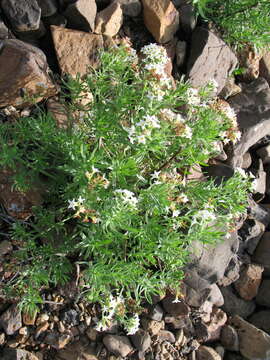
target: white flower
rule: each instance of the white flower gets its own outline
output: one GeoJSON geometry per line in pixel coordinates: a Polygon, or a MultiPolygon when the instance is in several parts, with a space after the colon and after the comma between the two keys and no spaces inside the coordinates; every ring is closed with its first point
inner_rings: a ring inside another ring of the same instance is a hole
{"type": "Polygon", "coordinates": [[[189,200],[187,196],[185,195],[187,194],[181,193],[180,193],[179,197],[178,197],[181,202],[183,203],[187,203],[189,200]]]}
{"type": "Polygon", "coordinates": [[[180,210],[173,210],[172,217],[178,217],[180,214],[180,210]]]}
{"type": "Polygon", "coordinates": [[[181,301],[177,296],[176,297],[172,302],[173,303],[180,303],[181,301]]]}
{"type": "Polygon", "coordinates": [[[217,81],[213,78],[214,79],[211,79],[209,83],[213,88],[214,91],[216,91],[219,85],[217,81]]]}
{"type": "Polygon", "coordinates": [[[127,335],[132,335],[136,333],[139,329],[140,322],[138,314],[135,314],[133,317],[128,319],[125,325],[125,330],[127,331],[127,335]]]}
{"type": "Polygon", "coordinates": [[[154,179],[158,179],[159,177],[159,173],[160,175],[161,171],[154,171],[153,175],[152,173],[151,176],[152,181],[154,179]]]}
{"type": "Polygon", "coordinates": [[[189,126],[185,125],[185,129],[182,135],[182,136],[187,138],[190,139],[192,138],[192,130],[189,126]]]}
{"type": "Polygon", "coordinates": [[[197,220],[200,220],[204,222],[210,222],[215,220],[216,218],[216,216],[214,212],[207,210],[209,209],[199,210],[198,212],[194,217],[195,222],[197,222],[197,220]]]}
{"type": "Polygon", "coordinates": [[[247,178],[248,177],[245,171],[246,170],[241,169],[243,168],[237,167],[233,170],[235,170],[235,173],[237,173],[243,178],[247,178]]]}
{"type": "Polygon", "coordinates": [[[144,135],[140,135],[136,137],[138,138],[137,139],[138,143],[146,144],[146,136],[144,135]]]}
{"type": "Polygon", "coordinates": [[[72,200],[68,200],[69,205],[68,208],[69,209],[76,210],[77,205],[78,207],[78,202],[74,199],[72,200]]]}
{"type": "Polygon", "coordinates": [[[98,173],[101,171],[93,166],[92,167],[92,172],[94,173],[98,173]]]}
{"type": "Polygon", "coordinates": [[[82,198],[80,195],[77,202],[80,204],[82,204],[85,200],[85,198],[82,198]]]}
{"type": "Polygon", "coordinates": [[[194,88],[189,88],[187,91],[187,101],[189,105],[198,106],[200,103],[200,99],[198,90],[194,88]]]}
{"type": "Polygon", "coordinates": [[[114,193],[118,193],[122,195],[122,198],[123,202],[128,204],[134,207],[136,207],[138,200],[134,193],[126,189],[118,189],[114,191],[116,192],[114,193]]]}

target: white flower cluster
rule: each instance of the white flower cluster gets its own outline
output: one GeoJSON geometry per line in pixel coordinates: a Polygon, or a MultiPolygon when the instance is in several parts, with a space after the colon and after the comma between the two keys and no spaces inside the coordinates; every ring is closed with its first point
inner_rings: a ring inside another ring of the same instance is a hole
{"type": "Polygon", "coordinates": [[[113,297],[111,294],[110,296],[107,304],[102,306],[102,319],[98,322],[96,326],[96,330],[102,332],[102,331],[106,331],[110,326],[114,316],[117,312],[119,306],[124,304],[124,300],[122,296],[113,297]]]}
{"type": "Polygon", "coordinates": [[[76,210],[78,208],[84,203],[85,199],[80,196],[77,200],[73,199],[72,200],[68,200],[68,204],[69,203],[68,209],[76,210]]]}
{"type": "Polygon", "coordinates": [[[192,138],[192,129],[186,124],[186,120],[184,118],[181,114],[174,113],[172,110],[166,108],[161,110],[161,117],[169,122],[173,125],[175,126],[175,132],[177,136],[181,136],[190,139],[192,138]]]}
{"type": "Polygon", "coordinates": [[[160,128],[160,122],[156,116],[154,115],[145,115],[139,122],[134,125],[130,127],[123,127],[126,132],[127,130],[129,140],[133,145],[135,142],[139,143],[146,144],[148,138],[149,139],[150,139],[152,134],[152,130],[156,128],[160,128]]]}
{"type": "Polygon", "coordinates": [[[207,226],[215,221],[217,217],[213,210],[210,208],[206,208],[202,210],[200,210],[194,215],[193,219],[192,224],[200,224],[200,226],[207,226]]]}
{"type": "Polygon", "coordinates": [[[188,104],[194,106],[199,106],[201,101],[199,94],[199,91],[196,89],[191,87],[187,89],[187,99],[186,99],[188,104]]]}
{"type": "Polygon", "coordinates": [[[134,316],[130,318],[125,322],[125,327],[124,325],[126,332],[127,330],[127,335],[132,335],[136,333],[139,329],[140,322],[138,314],[135,314],[134,316]]]}
{"type": "Polygon", "coordinates": [[[114,192],[121,195],[121,198],[124,203],[129,205],[135,208],[136,208],[138,202],[138,198],[136,197],[134,193],[126,189],[118,189],[114,192]]]}
{"type": "Polygon", "coordinates": [[[250,191],[255,192],[256,192],[258,183],[258,181],[255,177],[251,172],[247,173],[246,174],[245,170],[239,167],[237,167],[234,169],[235,173],[239,174],[243,179],[247,179],[251,181],[250,187],[250,191]]]}
{"type": "Polygon", "coordinates": [[[240,140],[241,136],[241,132],[238,130],[237,117],[237,116],[233,108],[227,102],[223,101],[222,101],[220,109],[223,114],[228,118],[231,124],[231,128],[228,130],[221,133],[221,136],[223,140],[224,144],[226,144],[230,142],[235,143],[240,140]]]}

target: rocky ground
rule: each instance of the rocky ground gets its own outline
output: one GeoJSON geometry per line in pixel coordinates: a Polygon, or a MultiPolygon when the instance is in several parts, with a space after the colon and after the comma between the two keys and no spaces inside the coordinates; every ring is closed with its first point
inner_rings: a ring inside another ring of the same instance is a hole
{"type": "MultiPolygon", "coordinates": [[[[230,237],[214,248],[195,244],[193,253],[182,288],[183,298],[176,304],[171,294],[154,300],[152,305],[146,304],[141,318],[141,328],[135,335],[126,336],[116,324],[106,333],[96,331],[97,311],[94,305],[76,301],[76,277],[64,287],[59,287],[44,293],[44,304],[40,313],[33,318],[21,313],[16,306],[16,300],[11,304],[2,299],[0,306],[0,351],[2,360],[46,360],[145,359],[168,360],[172,359],[211,360],[270,359],[270,176],[270,52],[258,57],[248,48],[236,54],[222,40],[216,30],[196,19],[191,6],[184,0],[115,0],[2,0],[0,14],[0,120],[11,120],[15,116],[25,115],[35,111],[29,104],[42,101],[42,106],[53,114],[60,126],[65,119],[58,97],[59,89],[58,81],[59,75],[85,74],[90,66],[98,67],[97,50],[126,41],[138,50],[142,46],[151,42],[163,44],[172,60],[168,68],[177,79],[184,75],[194,87],[206,84],[212,79],[217,80],[219,97],[230,104],[236,112],[242,136],[235,146],[226,145],[217,159],[212,159],[206,174],[217,179],[231,177],[236,166],[249,171],[256,177],[256,192],[250,200],[246,218],[240,219],[237,227],[230,237]],[[245,72],[235,78],[231,73],[238,66],[245,67],[245,72]]],[[[13,218],[24,219],[31,213],[31,206],[39,202],[38,194],[33,191],[23,194],[12,190],[8,173],[0,172],[1,206],[0,276],[2,284],[14,274],[8,271],[6,265],[12,264],[12,253],[17,246],[9,237],[6,231],[13,218]]],[[[199,178],[202,174],[200,166],[192,176],[199,178]]]]}

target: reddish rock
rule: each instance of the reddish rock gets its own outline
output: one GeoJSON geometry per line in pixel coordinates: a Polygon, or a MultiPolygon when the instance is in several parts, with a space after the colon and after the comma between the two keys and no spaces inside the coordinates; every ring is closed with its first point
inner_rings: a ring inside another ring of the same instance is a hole
{"type": "Polygon", "coordinates": [[[123,12],[121,6],[118,2],[114,2],[111,4],[103,10],[98,13],[96,17],[95,28],[95,33],[100,34],[101,34],[113,37],[117,34],[121,27],[123,22],[123,12]]]}
{"type": "Polygon", "coordinates": [[[144,21],[145,25],[149,31],[153,36],[157,42],[162,43],[166,43],[170,41],[173,37],[179,27],[179,14],[172,1],[168,0],[142,0],[143,6],[143,11],[144,21]]]}
{"type": "Polygon", "coordinates": [[[245,300],[252,300],[257,295],[259,286],[261,282],[262,274],[264,268],[260,265],[254,264],[249,264],[241,271],[240,276],[240,277],[234,284],[235,288],[240,296],[245,300]]]}
{"type": "Polygon", "coordinates": [[[57,93],[57,89],[49,77],[49,70],[45,55],[42,51],[35,47],[18,40],[11,39],[9,40],[4,40],[1,45],[0,62],[1,73],[0,74],[0,108],[12,105],[16,107],[24,107],[40,101],[57,93]]]}
{"type": "Polygon", "coordinates": [[[69,29],[65,29],[61,27],[51,26],[53,40],[58,60],[62,73],[68,74],[75,78],[78,73],[82,76],[88,73],[91,67],[97,68],[99,64],[98,57],[98,53],[103,47],[103,40],[101,35],[91,34],[79,31],[69,29]]]}

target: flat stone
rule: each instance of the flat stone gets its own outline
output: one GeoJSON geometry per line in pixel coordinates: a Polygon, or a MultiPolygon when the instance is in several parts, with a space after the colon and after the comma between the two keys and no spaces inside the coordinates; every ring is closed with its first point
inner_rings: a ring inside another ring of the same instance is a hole
{"type": "Polygon", "coordinates": [[[180,301],[179,302],[175,302],[175,296],[173,295],[168,295],[170,296],[166,296],[162,301],[162,305],[166,312],[173,316],[186,315],[190,312],[190,309],[187,304],[186,305],[183,299],[178,300],[180,301]]]}
{"type": "Polygon", "coordinates": [[[151,338],[148,332],[142,329],[139,329],[135,334],[130,337],[131,339],[132,344],[134,345],[136,349],[142,353],[144,353],[150,348],[151,344],[151,338]]]}
{"type": "Polygon", "coordinates": [[[1,42],[0,66],[1,70],[0,77],[0,108],[12,105],[16,107],[24,107],[40,101],[57,93],[57,89],[49,77],[49,70],[44,53],[40,50],[19,40],[9,39],[1,42]],[[27,98],[32,97],[31,101],[27,98]]]}
{"type": "Polygon", "coordinates": [[[270,269],[270,232],[266,231],[260,240],[253,255],[253,258],[252,258],[254,262],[263,265],[266,269],[270,269]]]}
{"type": "Polygon", "coordinates": [[[85,31],[87,32],[94,31],[95,25],[95,21],[97,10],[97,8],[95,0],[79,0],[74,3],[72,2],[67,8],[63,14],[68,21],[68,25],[73,28],[77,30],[85,31]]]}
{"type": "Polygon", "coordinates": [[[142,0],[144,21],[146,27],[153,36],[158,43],[166,43],[173,39],[174,35],[179,27],[179,14],[177,10],[173,4],[170,0],[142,0]]]}
{"type": "Polygon", "coordinates": [[[207,346],[200,346],[196,351],[196,360],[222,360],[221,356],[212,348],[207,346]]]}
{"type": "Polygon", "coordinates": [[[39,28],[39,24],[41,15],[41,10],[36,0],[22,0],[18,1],[14,0],[1,0],[1,6],[4,14],[7,18],[12,26],[12,29],[16,31],[24,31],[35,30],[39,28]]]}
{"type": "Polygon", "coordinates": [[[10,307],[1,315],[0,320],[0,325],[4,330],[7,335],[12,335],[18,330],[22,327],[22,321],[21,312],[16,305],[13,305],[10,307]]]}
{"type": "Polygon", "coordinates": [[[136,17],[141,14],[142,6],[140,0],[117,0],[120,5],[121,5],[123,12],[124,15],[132,17],[136,17]]]}
{"type": "Polygon", "coordinates": [[[251,317],[247,320],[256,327],[264,331],[270,335],[270,310],[261,310],[261,311],[253,313],[251,317]]]}
{"type": "Polygon", "coordinates": [[[48,17],[53,15],[56,14],[57,10],[57,4],[55,0],[37,0],[37,2],[39,6],[41,9],[41,16],[44,17],[48,17]]]}
{"type": "Polygon", "coordinates": [[[257,329],[256,327],[244,320],[238,316],[234,316],[230,322],[237,330],[239,338],[239,346],[241,355],[250,360],[268,360],[270,357],[270,336],[261,330],[257,329]]]}
{"type": "Polygon", "coordinates": [[[110,352],[117,356],[126,357],[133,349],[133,348],[128,338],[129,337],[124,336],[112,335],[105,335],[103,339],[103,342],[109,352],[110,352]]]}
{"type": "Polygon", "coordinates": [[[256,297],[261,281],[262,277],[262,273],[264,269],[261,265],[253,264],[247,264],[241,271],[239,279],[234,283],[234,286],[239,295],[245,300],[251,300],[256,297]]]}
{"type": "Polygon", "coordinates": [[[34,354],[28,351],[20,349],[15,349],[8,348],[4,349],[1,359],[2,360],[39,360],[39,358],[34,354]]]}
{"type": "Polygon", "coordinates": [[[260,76],[266,79],[270,86],[270,51],[268,51],[261,59],[259,65],[259,70],[260,76]]]}
{"type": "Polygon", "coordinates": [[[270,307],[270,279],[264,279],[261,284],[259,289],[258,294],[256,298],[256,303],[260,305],[270,307]]]}
{"type": "Polygon", "coordinates": [[[199,87],[207,85],[213,79],[218,83],[217,91],[218,95],[226,84],[226,80],[237,65],[237,58],[229,47],[219,38],[213,33],[204,28],[198,27],[192,32],[191,50],[187,66],[187,77],[193,87],[199,87]]]}
{"type": "Polygon", "coordinates": [[[157,303],[154,307],[153,306],[149,312],[148,317],[153,320],[160,321],[162,320],[164,312],[163,311],[162,307],[158,304],[157,303]]]}
{"type": "Polygon", "coordinates": [[[221,343],[224,347],[226,350],[235,351],[239,351],[239,341],[238,334],[235,328],[230,325],[226,325],[222,328],[221,332],[221,336],[220,339],[221,343]]]}
{"type": "Polygon", "coordinates": [[[260,139],[269,134],[270,130],[270,91],[269,86],[265,79],[259,78],[250,83],[242,85],[242,92],[227,100],[237,115],[238,126],[242,134],[240,140],[234,145],[232,150],[229,154],[227,162],[233,166],[233,167],[240,166],[242,162],[242,156],[248,151],[250,147],[257,143],[260,139]]]}
{"type": "Polygon", "coordinates": [[[111,4],[103,10],[97,13],[95,24],[95,33],[100,34],[106,35],[112,37],[116,35],[120,29],[122,25],[123,21],[123,12],[121,6],[118,2],[114,2],[111,4]]]}
{"type": "Polygon", "coordinates": [[[86,75],[89,71],[89,67],[97,68],[99,64],[98,55],[99,50],[103,48],[103,39],[101,35],[91,34],[79,31],[69,29],[65,29],[61,27],[51,26],[53,40],[59,64],[62,73],[68,74],[73,77],[79,74],[82,76],[86,75]]]}
{"type": "Polygon", "coordinates": [[[224,304],[222,308],[227,314],[232,316],[238,314],[242,317],[246,318],[251,315],[254,311],[256,306],[254,302],[252,301],[247,301],[240,298],[234,293],[230,285],[226,287],[222,287],[220,288],[224,298],[224,304]]]}
{"type": "Polygon", "coordinates": [[[145,330],[151,334],[149,335],[157,335],[160,330],[163,329],[164,329],[165,323],[164,325],[164,321],[160,321],[152,320],[144,318],[141,319],[141,324],[144,330],[145,330]]]}

